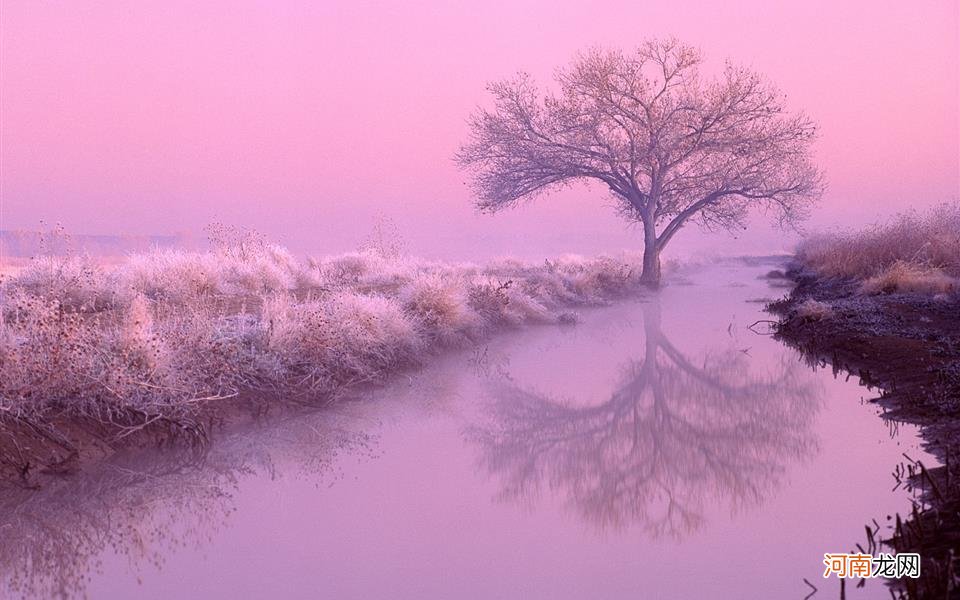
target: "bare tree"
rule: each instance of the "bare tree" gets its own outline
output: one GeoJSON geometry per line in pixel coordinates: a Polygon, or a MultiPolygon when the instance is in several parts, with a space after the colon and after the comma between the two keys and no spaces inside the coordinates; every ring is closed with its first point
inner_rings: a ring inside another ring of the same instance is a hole
{"type": "Polygon", "coordinates": [[[685,224],[692,221],[708,229],[742,229],[751,206],[773,211],[782,225],[804,217],[807,206],[822,193],[822,176],[812,162],[809,150],[817,128],[807,116],[786,112],[783,95],[763,77],[749,70],[729,64],[718,77],[702,76],[700,51],[674,40],[646,42],[632,53],[595,49],[580,54],[569,68],[556,73],[557,91],[541,93],[528,74],[488,86],[496,101],[492,110],[479,109],[470,119],[471,138],[456,154],[457,163],[473,172],[479,209],[494,212],[578,180],[595,180],[608,187],[625,217],[644,225],[644,260],[641,281],[656,286],[660,279],[659,253],[685,224]]]}

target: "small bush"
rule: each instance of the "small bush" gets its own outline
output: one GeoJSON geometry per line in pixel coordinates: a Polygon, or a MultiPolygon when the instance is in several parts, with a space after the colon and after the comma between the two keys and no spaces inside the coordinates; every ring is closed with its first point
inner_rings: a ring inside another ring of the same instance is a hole
{"type": "Polygon", "coordinates": [[[126,291],[118,283],[117,278],[91,258],[86,256],[67,255],[69,256],[41,256],[33,259],[12,278],[16,283],[18,288],[40,297],[57,300],[62,307],[80,309],[99,309],[121,302],[126,295],[126,291]]]}
{"type": "Polygon", "coordinates": [[[880,273],[863,281],[861,285],[861,291],[868,294],[895,293],[948,294],[958,289],[958,280],[948,275],[938,268],[931,268],[917,265],[903,261],[897,261],[880,273]]]}
{"type": "Polygon", "coordinates": [[[275,356],[281,368],[281,379],[287,380],[292,376],[309,383],[311,388],[332,391],[335,386],[378,379],[397,366],[415,363],[420,343],[413,326],[397,302],[386,299],[345,292],[320,301],[298,302],[285,295],[276,295],[264,303],[262,316],[267,328],[267,350],[275,356]]]}
{"type": "Polygon", "coordinates": [[[419,275],[402,290],[401,299],[404,309],[418,324],[425,336],[432,338],[443,344],[457,343],[468,339],[477,332],[481,323],[478,315],[470,305],[467,294],[467,289],[461,279],[433,273],[419,275]]]}

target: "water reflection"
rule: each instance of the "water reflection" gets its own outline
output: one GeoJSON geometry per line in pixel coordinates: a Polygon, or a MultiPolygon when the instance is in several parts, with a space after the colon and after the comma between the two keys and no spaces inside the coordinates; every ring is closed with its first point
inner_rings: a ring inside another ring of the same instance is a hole
{"type": "Polygon", "coordinates": [[[659,300],[643,305],[644,356],[624,363],[621,378],[613,393],[600,404],[585,405],[558,399],[531,389],[506,374],[492,381],[488,423],[469,432],[479,446],[481,467],[501,480],[500,498],[530,505],[547,489],[564,500],[577,515],[600,530],[616,530],[637,523],[652,536],[682,536],[703,526],[707,507],[726,504],[733,511],[761,501],[777,486],[789,465],[816,450],[816,439],[811,428],[820,406],[821,388],[804,366],[788,356],[771,368],[753,368],[751,356],[736,347],[702,353],[695,362],[673,345],[662,330],[659,300]]]}
{"type": "MultiPolygon", "coordinates": [[[[341,476],[338,457],[376,454],[380,423],[396,421],[390,449],[394,462],[351,492],[373,497],[400,488],[419,502],[436,478],[437,464],[424,457],[446,456],[441,464],[462,487],[463,501],[479,512],[491,508],[484,490],[487,478],[458,477],[474,457],[501,481],[503,498],[534,503],[540,493],[552,492],[592,525],[609,531],[637,523],[654,535],[681,535],[702,525],[712,504],[726,504],[735,509],[766,498],[792,463],[816,448],[812,425],[819,406],[819,389],[803,366],[791,360],[762,367],[736,347],[684,354],[661,332],[659,305],[643,306],[643,357],[623,364],[621,380],[603,402],[588,406],[558,401],[506,377],[495,380],[492,401],[466,448],[458,443],[464,422],[473,422],[479,379],[474,375],[512,368],[480,350],[468,360],[452,359],[409,382],[405,376],[381,393],[350,406],[341,404],[320,412],[277,415],[246,430],[223,433],[205,453],[167,452],[117,458],[93,472],[52,482],[39,491],[0,488],[0,597],[12,591],[29,598],[82,597],[89,581],[144,573],[174,556],[178,547],[204,547],[231,528],[249,536],[269,514],[250,513],[241,499],[273,489],[273,478],[300,476],[319,484],[341,476]],[[244,515],[231,516],[239,505],[244,515]]],[[[552,343],[561,335],[601,335],[605,345],[617,348],[624,338],[601,323],[544,338],[552,343]]],[[[265,553],[295,553],[310,545],[328,543],[284,534],[265,553]]],[[[315,516],[329,520],[332,530],[342,521],[352,537],[355,513],[330,506],[315,516]]],[[[530,337],[517,340],[519,355],[530,350],[530,337]]],[[[232,573],[229,559],[215,567],[219,575],[232,573]]],[[[164,584],[175,586],[176,567],[169,567],[164,584]]],[[[308,492],[297,506],[311,506],[315,498],[308,492]]],[[[374,545],[397,543],[375,534],[374,545]]],[[[577,350],[590,348],[589,339],[577,340],[577,350]]],[[[302,576],[306,582],[317,575],[310,569],[302,576]]],[[[440,498],[455,491],[440,489],[440,498]]],[[[396,514],[406,516],[406,504],[396,514]]]]}
{"type": "Polygon", "coordinates": [[[13,593],[25,598],[83,598],[92,573],[101,571],[103,557],[111,552],[126,560],[131,571],[138,574],[147,564],[160,568],[168,554],[178,547],[205,546],[224,526],[235,509],[234,498],[244,477],[255,473],[272,480],[281,473],[304,474],[314,479],[337,477],[335,458],[342,453],[374,454],[376,440],[333,414],[294,414],[223,436],[207,451],[175,450],[118,456],[89,473],[51,481],[38,491],[12,487],[0,487],[0,596],[13,593]]]}

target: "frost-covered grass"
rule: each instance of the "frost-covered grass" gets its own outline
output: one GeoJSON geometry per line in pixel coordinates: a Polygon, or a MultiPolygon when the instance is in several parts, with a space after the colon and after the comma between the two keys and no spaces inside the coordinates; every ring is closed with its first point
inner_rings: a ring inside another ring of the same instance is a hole
{"type": "Polygon", "coordinates": [[[271,397],[329,398],[352,384],[377,381],[396,371],[416,365],[433,352],[470,343],[500,328],[570,320],[570,307],[601,304],[638,289],[638,257],[562,258],[537,264],[505,259],[485,266],[422,261],[369,251],[302,261],[280,247],[263,244],[204,253],[163,250],[131,256],[120,264],[106,265],[82,256],[36,258],[19,272],[0,281],[0,427],[33,426],[62,443],[69,443],[58,424],[81,421],[103,425],[115,438],[154,424],[203,436],[198,414],[237,394],[270,392],[271,397]]]}
{"type": "Polygon", "coordinates": [[[815,236],[802,243],[798,249],[798,258],[822,276],[851,278],[863,281],[862,291],[870,294],[895,292],[948,293],[957,289],[960,276],[960,204],[944,204],[921,214],[914,212],[904,213],[889,222],[861,231],[815,236]]]}

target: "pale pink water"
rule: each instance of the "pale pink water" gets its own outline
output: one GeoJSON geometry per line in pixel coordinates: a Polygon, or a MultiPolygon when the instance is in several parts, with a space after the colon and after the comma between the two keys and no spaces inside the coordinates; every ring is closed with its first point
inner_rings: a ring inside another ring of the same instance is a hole
{"type": "MultiPolygon", "coordinates": [[[[860,399],[873,395],[856,384],[800,364],[794,351],[745,327],[765,316],[755,299],[783,293],[755,277],[771,267],[724,263],[675,276],[662,294],[582,313],[583,323],[569,328],[547,326],[504,335],[477,347],[445,357],[416,374],[402,375],[384,389],[324,411],[304,414],[223,438],[196,464],[152,459],[113,464],[25,504],[18,518],[4,525],[6,542],[20,544],[35,563],[4,565],[0,585],[18,575],[35,598],[58,591],[108,598],[804,598],[810,591],[803,577],[821,588],[817,597],[838,597],[838,581],[822,579],[822,553],[848,551],[864,541],[864,523],[910,509],[907,493],[893,488],[892,469],[906,454],[934,462],[919,449],[915,429],[901,425],[897,433],[860,399]]],[[[876,580],[860,589],[847,588],[848,598],[888,598],[890,593],[876,580]]]]}

